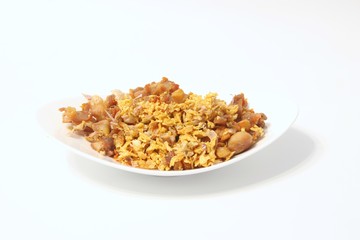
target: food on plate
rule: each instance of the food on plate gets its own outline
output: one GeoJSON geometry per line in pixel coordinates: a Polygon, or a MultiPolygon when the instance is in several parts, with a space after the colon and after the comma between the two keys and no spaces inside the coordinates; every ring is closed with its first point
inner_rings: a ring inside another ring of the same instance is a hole
{"type": "Polygon", "coordinates": [[[228,104],[223,100],[219,99],[216,93],[209,93],[203,97],[192,92],[186,93],[178,85],[164,77],[161,81],[147,84],[143,87],[132,88],[126,93],[116,90],[105,98],[95,95],[91,96],[85,95],[87,102],[83,103],[80,111],[72,106],[60,108],[63,123],[69,124],[69,129],[74,133],[82,136],[90,143],[92,148],[102,154],[110,157],[122,164],[139,168],[158,170],[185,170],[210,166],[226,161],[250,148],[264,136],[265,122],[267,118],[264,113],[257,113],[248,106],[248,102],[243,93],[233,96],[232,101],[228,104]]]}

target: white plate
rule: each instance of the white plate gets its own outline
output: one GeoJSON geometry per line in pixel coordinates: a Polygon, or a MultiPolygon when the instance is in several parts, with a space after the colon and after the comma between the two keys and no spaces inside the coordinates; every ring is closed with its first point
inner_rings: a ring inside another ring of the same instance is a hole
{"type": "MultiPolygon", "coordinates": [[[[285,97],[278,94],[272,94],[256,92],[244,92],[249,102],[249,106],[253,108],[257,112],[262,112],[266,114],[269,119],[266,121],[267,127],[265,131],[265,135],[257,144],[247,151],[240,154],[225,162],[208,167],[190,170],[178,171],[165,171],[141,169],[123,165],[114,161],[110,157],[106,157],[101,155],[91,148],[90,143],[85,140],[81,137],[74,136],[73,134],[69,134],[69,131],[62,122],[62,113],[58,110],[60,107],[73,106],[78,108],[81,104],[86,101],[83,97],[75,99],[69,99],[50,103],[41,108],[38,113],[38,119],[40,124],[45,130],[49,134],[72,151],[81,156],[101,164],[122,170],[130,172],[148,175],[163,176],[181,176],[201,173],[221,168],[233,164],[254,154],[272,143],[284,133],[290,127],[297,117],[298,111],[297,105],[285,97]]],[[[219,97],[226,100],[231,100],[231,94],[229,98],[219,97]]]]}

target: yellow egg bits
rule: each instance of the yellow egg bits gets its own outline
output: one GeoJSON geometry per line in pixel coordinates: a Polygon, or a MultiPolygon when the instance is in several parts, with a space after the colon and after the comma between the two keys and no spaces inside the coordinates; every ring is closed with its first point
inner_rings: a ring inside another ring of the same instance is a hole
{"type": "Polygon", "coordinates": [[[125,93],[116,90],[104,100],[97,96],[88,97],[88,102],[82,105],[82,110],[77,111],[72,107],[62,108],[63,114],[63,122],[70,123],[71,130],[85,137],[96,151],[114,158],[114,160],[126,165],[147,169],[168,170],[182,170],[206,167],[229,160],[233,156],[247,150],[263,136],[266,117],[264,113],[256,113],[248,107],[247,101],[243,94],[236,95],[229,104],[218,98],[216,93],[209,93],[203,97],[193,93],[186,94],[176,83],[164,78],[159,82],[154,82],[125,93]]]}

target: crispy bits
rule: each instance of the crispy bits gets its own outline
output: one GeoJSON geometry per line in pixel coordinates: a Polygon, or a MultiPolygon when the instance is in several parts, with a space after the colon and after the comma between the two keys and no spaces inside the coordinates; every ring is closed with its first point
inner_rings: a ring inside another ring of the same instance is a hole
{"type": "Polygon", "coordinates": [[[163,170],[183,170],[206,167],[229,160],[233,156],[247,150],[257,142],[264,134],[266,115],[262,113],[256,113],[248,107],[248,102],[242,93],[234,96],[230,104],[217,98],[217,93],[210,93],[203,97],[192,93],[186,94],[178,85],[164,77],[160,82],[153,82],[144,86],[132,89],[127,94],[117,90],[104,99],[98,96],[86,96],[88,102],[82,104],[81,110],[77,111],[74,107],[65,107],[60,109],[63,113],[63,123],[69,123],[71,131],[84,137],[90,142],[93,149],[104,155],[110,156],[116,161],[123,164],[139,168],[163,170]]]}

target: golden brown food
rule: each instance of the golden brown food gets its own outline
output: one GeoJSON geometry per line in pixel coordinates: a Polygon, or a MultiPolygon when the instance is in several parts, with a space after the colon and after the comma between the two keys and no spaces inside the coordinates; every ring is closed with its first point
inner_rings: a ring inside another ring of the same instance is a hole
{"type": "Polygon", "coordinates": [[[235,154],[241,153],[242,152],[249,148],[252,144],[253,142],[252,135],[245,131],[239,131],[241,132],[237,132],[230,137],[228,141],[228,148],[230,151],[234,151],[235,154]]]}
{"type": "Polygon", "coordinates": [[[90,142],[93,149],[104,155],[110,156],[116,161],[123,164],[139,168],[165,170],[183,170],[206,167],[229,160],[235,155],[245,151],[252,147],[264,134],[266,115],[262,113],[256,113],[253,109],[249,108],[247,100],[242,93],[234,96],[229,104],[222,100],[218,99],[216,93],[210,93],[203,97],[190,92],[186,93],[175,83],[164,78],[159,82],[153,82],[144,86],[131,89],[127,94],[116,90],[104,99],[99,96],[85,96],[88,101],[82,104],[80,110],[70,106],[59,109],[63,112],[62,122],[69,124],[69,128],[75,133],[84,137],[90,142]]]}

